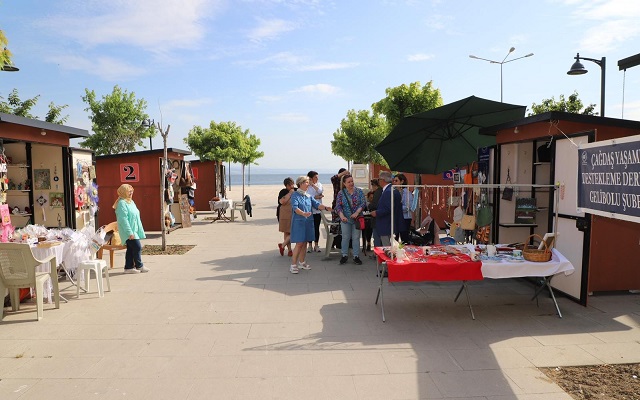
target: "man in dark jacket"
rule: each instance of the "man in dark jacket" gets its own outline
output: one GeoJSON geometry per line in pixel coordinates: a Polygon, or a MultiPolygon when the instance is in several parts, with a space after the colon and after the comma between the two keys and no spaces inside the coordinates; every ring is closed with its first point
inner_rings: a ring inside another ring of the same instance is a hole
{"type": "Polygon", "coordinates": [[[372,214],[376,219],[376,228],[381,240],[382,246],[390,246],[391,233],[391,222],[392,214],[394,219],[393,228],[393,234],[396,235],[399,231],[400,224],[403,217],[402,210],[402,198],[400,193],[396,190],[392,190],[391,183],[393,177],[389,171],[381,171],[379,175],[379,182],[382,186],[382,193],[376,209],[372,214]],[[393,213],[392,211],[391,196],[393,195],[393,213]]]}

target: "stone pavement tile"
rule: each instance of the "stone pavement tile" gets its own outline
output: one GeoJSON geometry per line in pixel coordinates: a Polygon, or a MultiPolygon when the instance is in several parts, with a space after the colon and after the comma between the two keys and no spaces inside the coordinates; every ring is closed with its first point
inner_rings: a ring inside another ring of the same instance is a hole
{"type": "Polygon", "coordinates": [[[510,348],[502,348],[498,348],[486,349],[487,348],[479,349],[449,350],[449,352],[456,362],[459,365],[465,370],[471,370],[517,368],[529,368],[534,367],[532,363],[514,349],[510,348]]]}
{"type": "Polygon", "coordinates": [[[346,375],[349,376],[354,375],[385,374],[389,373],[382,354],[378,352],[360,352],[334,353],[325,351],[312,356],[313,365],[309,375],[316,376],[346,375]]]}
{"type": "Polygon", "coordinates": [[[213,347],[215,338],[199,338],[197,339],[169,339],[147,340],[144,346],[140,347],[138,354],[141,357],[184,357],[205,356],[210,352],[213,347]]]}
{"type": "Polygon", "coordinates": [[[241,355],[229,355],[210,357],[205,356],[183,357],[173,357],[169,362],[169,368],[165,369],[159,373],[158,377],[169,380],[174,378],[187,379],[200,379],[219,378],[226,377],[233,378],[238,376],[241,359],[241,355]]]}
{"type": "Polygon", "coordinates": [[[25,379],[32,378],[63,379],[82,378],[87,370],[98,364],[101,358],[97,357],[52,357],[50,358],[32,358],[19,367],[7,373],[4,377],[25,379]]]}
{"type": "MultiPolygon", "coordinates": [[[[496,396],[490,396],[479,398],[485,400],[574,400],[573,397],[565,393],[560,393],[554,392],[556,393],[532,394],[520,394],[516,395],[496,396]]],[[[475,397],[471,400],[477,400],[475,397]]]]}
{"type": "Polygon", "coordinates": [[[257,378],[213,378],[215,379],[195,380],[187,399],[188,400],[210,400],[214,399],[235,400],[260,399],[274,399],[273,379],[257,378]]]}
{"type": "Polygon", "coordinates": [[[186,338],[191,340],[206,339],[215,340],[229,338],[248,338],[251,327],[251,324],[198,324],[193,326],[186,338]]]}
{"type": "Polygon", "coordinates": [[[248,337],[251,338],[297,338],[304,337],[310,334],[310,323],[304,322],[281,322],[278,323],[252,324],[248,337]]]}
{"type": "Polygon", "coordinates": [[[640,344],[637,340],[636,342],[619,343],[591,344],[581,345],[580,347],[595,357],[602,361],[602,363],[611,364],[638,363],[640,362],[640,344]]]}
{"type": "MultiPolygon", "coordinates": [[[[16,400],[22,396],[31,388],[37,384],[41,380],[37,379],[11,379],[3,378],[0,382],[0,398],[4,400],[16,400]]],[[[1,372],[0,376],[2,376],[1,372]]]]}
{"type": "Polygon", "coordinates": [[[304,376],[300,377],[276,377],[271,379],[273,386],[273,398],[285,400],[332,400],[336,399],[345,400],[355,400],[359,399],[352,377],[348,376],[323,376],[319,377],[313,376],[304,376]]]}
{"type": "Polygon", "coordinates": [[[95,396],[89,389],[92,384],[92,379],[75,379],[72,381],[62,378],[55,378],[51,379],[41,379],[27,389],[18,399],[23,400],[62,399],[69,400],[78,400],[87,399],[95,396]]]}
{"type": "Polygon", "coordinates": [[[241,355],[240,365],[237,370],[237,377],[245,377],[262,378],[279,376],[280,377],[299,377],[312,375],[312,356],[301,354],[288,354],[278,353],[274,355],[262,354],[241,355]]]}
{"type": "Polygon", "coordinates": [[[409,350],[396,351],[388,350],[382,353],[385,362],[390,374],[427,373],[437,371],[460,371],[462,369],[448,351],[435,350],[417,351],[409,350]]]}
{"type": "Polygon", "coordinates": [[[537,367],[575,366],[582,365],[595,365],[600,363],[600,360],[589,353],[577,345],[570,345],[566,346],[558,346],[530,347],[517,348],[517,351],[521,354],[537,367]]]}
{"type": "Polygon", "coordinates": [[[513,393],[542,394],[547,394],[559,395],[564,394],[563,390],[542,372],[533,366],[532,368],[503,368],[502,373],[513,381],[519,389],[513,393]]]}
{"type": "Polygon", "coordinates": [[[137,379],[148,379],[157,377],[166,369],[171,368],[172,357],[129,357],[123,356],[121,357],[105,357],[96,362],[92,366],[83,369],[81,377],[86,378],[117,378],[124,379],[128,378],[137,379]]]}
{"type": "Polygon", "coordinates": [[[592,335],[600,340],[604,343],[618,343],[633,342],[640,341],[640,332],[636,329],[626,329],[622,330],[616,330],[608,331],[604,330],[599,332],[591,332],[592,335]]]}
{"type": "Polygon", "coordinates": [[[408,374],[365,375],[354,376],[353,378],[357,393],[360,399],[374,400],[403,399],[440,399],[445,398],[442,393],[432,379],[432,374],[421,373],[417,374],[410,373],[408,374]]]}
{"type": "Polygon", "coordinates": [[[545,335],[537,335],[532,337],[545,346],[565,346],[572,345],[595,344],[600,344],[603,342],[596,337],[588,333],[560,333],[554,332],[553,334],[545,335]]]}
{"type": "MultiPolygon", "coordinates": [[[[23,351],[13,356],[0,358],[0,378],[4,379],[10,376],[18,370],[26,365],[31,362],[31,358],[23,358],[23,351]]],[[[31,378],[30,376],[26,378],[31,378]]],[[[20,351],[20,349],[17,350],[20,351]]]]}
{"type": "Polygon", "coordinates": [[[444,398],[454,397],[469,398],[476,396],[494,396],[519,394],[523,392],[513,381],[506,376],[498,369],[492,370],[463,371],[447,372],[436,372],[428,374],[442,394],[444,398]]]}
{"type": "Polygon", "coordinates": [[[489,347],[490,348],[509,348],[542,346],[541,343],[532,337],[517,329],[512,330],[495,332],[497,331],[491,331],[483,333],[475,333],[470,339],[481,348],[489,347]]]}

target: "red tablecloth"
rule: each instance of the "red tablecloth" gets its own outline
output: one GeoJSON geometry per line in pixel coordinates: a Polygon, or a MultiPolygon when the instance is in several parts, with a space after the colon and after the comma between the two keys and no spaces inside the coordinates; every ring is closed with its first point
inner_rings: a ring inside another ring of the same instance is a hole
{"type": "Polygon", "coordinates": [[[465,255],[456,256],[460,259],[469,260],[464,262],[460,262],[451,256],[445,258],[427,257],[423,257],[422,248],[416,248],[414,254],[420,258],[425,258],[427,261],[405,261],[401,263],[393,261],[384,253],[384,249],[377,246],[374,250],[379,262],[386,262],[388,271],[388,279],[390,282],[411,281],[415,282],[426,281],[453,281],[482,280],[483,276],[481,270],[482,263],[479,261],[473,262],[465,255]]]}

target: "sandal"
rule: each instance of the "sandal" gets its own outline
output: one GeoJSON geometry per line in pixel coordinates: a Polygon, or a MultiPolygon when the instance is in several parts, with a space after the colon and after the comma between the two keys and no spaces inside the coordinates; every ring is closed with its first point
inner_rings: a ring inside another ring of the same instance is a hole
{"type": "Polygon", "coordinates": [[[297,266],[299,269],[310,270],[311,268],[311,266],[305,262],[298,262],[297,266]]]}
{"type": "Polygon", "coordinates": [[[291,265],[290,268],[290,272],[293,274],[298,274],[299,272],[299,271],[296,265],[291,265]]]}
{"type": "Polygon", "coordinates": [[[293,251],[291,250],[288,251],[288,256],[291,257],[293,256],[293,251]]]}
{"type": "Polygon", "coordinates": [[[284,248],[281,243],[278,243],[279,253],[280,251],[281,256],[284,256],[284,248]]]}

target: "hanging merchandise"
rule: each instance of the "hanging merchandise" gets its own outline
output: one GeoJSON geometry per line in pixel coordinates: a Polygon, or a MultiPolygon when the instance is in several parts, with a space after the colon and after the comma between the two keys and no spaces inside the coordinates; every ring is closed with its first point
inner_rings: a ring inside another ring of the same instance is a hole
{"type": "Polygon", "coordinates": [[[461,227],[465,230],[474,230],[476,225],[476,217],[474,213],[475,210],[473,198],[473,193],[467,203],[467,214],[463,215],[461,222],[461,227]]]}
{"type": "MultiPolygon", "coordinates": [[[[513,197],[513,191],[514,193],[513,187],[505,187],[503,190],[502,195],[502,199],[504,200],[511,201],[513,197]]],[[[506,184],[511,184],[510,172],[509,168],[507,172],[506,184]]]]}
{"type": "Polygon", "coordinates": [[[489,226],[493,223],[493,211],[492,207],[488,205],[487,194],[486,189],[484,189],[480,197],[480,203],[477,212],[477,216],[476,220],[478,227],[482,227],[489,226]]]}
{"type": "Polygon", "coordinates": [[[44,206],[47,202],[47,199],[41,194],[36,200],[36,202],[40,205],[42,214],[42,218],[46,223],[46,214],[44,206]]]}

